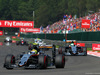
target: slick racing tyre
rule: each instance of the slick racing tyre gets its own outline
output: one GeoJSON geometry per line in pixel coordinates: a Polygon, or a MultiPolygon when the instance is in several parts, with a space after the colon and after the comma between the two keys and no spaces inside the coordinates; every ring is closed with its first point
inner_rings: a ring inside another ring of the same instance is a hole
{"type": "Polygon", "coordinates": [[[83,47],[84,56],[87,56],[87,48],[85,47],[83,47]]]}
{"type": "Polygon", "coordinates": [[[13,67],[11,65],[15,64],[15,56],[11,54],[10,54],[6,56],[4,66],[6,69],[13,69],[13,67]]]}
{"type": "Polygon", "coordinates": [[[58,68],[64,68],[65,64],[65,56],[61,54],[58,54],[55,59],[55,67],[58,68]]]}
{"type": "Polygon", "coordinates": [[[61,46],[58,50],[58,54],[62,54],[63,52],[62,53],[62,48],[61,46]]]}
{"type": "Polygon", "coordinates": [[[16,45],[19,45],[19,41],[18,42],[17,40],[16,45]]]}
{"type": "Polygon", "coordinates": [[[28,46],[28,50],[32,50],[33,46],[34,45],[30,44],[28,46]]]}
{"type": "Polygon", "coordinates": [[[27,47],[29,45],[27,41],[25,44],[27,47]]]}
{"type": "Polygon", "coordinates": [[[39,55],[38,62],[39,68],[42,69],[46,69],[47,67],[47,63],[48,65],[47,60],[47,56],[43,55],[39,55]]]}
{"type": "Polygon", "coordinates": [[[12,40],[8,41],[11,43],[12,43],[12,40]]]}

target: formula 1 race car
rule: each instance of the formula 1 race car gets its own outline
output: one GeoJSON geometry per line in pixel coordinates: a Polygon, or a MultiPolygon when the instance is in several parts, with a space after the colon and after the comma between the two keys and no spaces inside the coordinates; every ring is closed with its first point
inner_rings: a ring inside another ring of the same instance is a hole
{"type": "Polygon", "coordinates": [[[53,45],[46,45],[46,43],[44,43],[41,39],[37,38],[35,40],[34,38],[34,43],[30,43],[28,47],[29,50],[31,50],[35,47],[33,46],[41,47],[45,47],[43,46],[47,47],[48,50],[48,46],[49,47],[53,45]]]}
{"type": "Polygon", "coordinates": [[[39,48],[39,44],[35,43],[31,44],[28,45],[28,50],[31,50],[35,47],[33,46],[37,46],[37,48],[39,48]]]}
{"type": "Polygon", "coordinates": [[[35,47],[33,46],[37,46],[39,48],[44,49],[45,48],[47,50],[51,49],[53,46],[54,45],[49,45],[43,44],[39,45],[38,43],[32,43],[34,44],[29,44],[28,49],[31,50],[35,47]]]}
{"type": "Polygon", "coordinates": [[[63,54],[62,53],[65,55],[80,55],[87,56],[87,47],[85,47],[79,46],[74,44],[77,43],[75,40],[69,40],[71,41],[67,41],[67,43],[72,43],[70,45],[65,47],[65,51],[62,51],[62,48],[59,48],[58,50],[59,54],[63,54]]]}
{"type": "Polygon", "coordinates": [[[28,42],[23,39],[21,39],[21,40],[16,42],[16,45],[28,45],[28,42]]]}
{"type": "Polygon", "coordinates": [[[46,43],[44,43],[44,41],[38,38],[36,38],[35,40],[34,38],[34,43],[37,43],[40,47],[42,45],[46,45],[46,43]]]}
{"type": "Polygon", "coordinates": [[[34,43],[38,43],[40,45],[44,43],[41,39],[37,38],[35,40],[34,38],[34,43]]]}
{"type": "Polygon", "coordinates": [[[10,37],[6,37],[4,41],[6,43],[7,42],[12,43],[12,39],[10,37]]]}
{"type": "Polygon", "coordinates": [[[56,50],[55,46],[53,46],[52,51],[52,56],[45,54],[46,53],[42,51],[36,54],[37,53],[33,53],[29,52],[24,54],[24,53],[20,55],[20,58],[16,59],[14,55],[10,54],[7,55],[5,59],[4,67],[7,69],[19,68],[18,67],[20,68],[21,67],[22,67],[26,69],[27,68],[33,68],[46,69],[47,67],[54,66],[57,68],[64,68],[65,64],[65,56],[61,54],[57,54],[56,56],[56,50]],[[19,63],[16,63],[17,62],[19,63]]]}

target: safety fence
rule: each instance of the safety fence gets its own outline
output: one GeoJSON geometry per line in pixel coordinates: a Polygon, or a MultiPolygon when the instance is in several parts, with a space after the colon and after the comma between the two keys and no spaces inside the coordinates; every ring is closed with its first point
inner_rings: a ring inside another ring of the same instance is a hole
{"type": "MultiPolygon", "coordinates": [[[[65,35],[67,38],[67,40],[71,40],[84,41],[100,41],[100,31],[96,32],[82,32],[74,33],[70,33],[66,35],[67,34],[42,34],[44,33],[38,34],[28,33],[24,34],[20,34],[21,37],[30,38],[39,38],[43,39],[56,40],[61,40],[61,41],[65,39],[65,35]]],[[[15,33],[14,32],[10,32],[4,35],[8,36],[15,36],[15,33]]]]}
{"type": "Polygon", "coordinates": [[[29,38],[39,38],[43,39],[56,40],[64,40],[66,35],[67,39],[67,40],[71,40],[84,41],[100,41],[100,31],[96,32],[82,32],[76,33],[72,33],[65,35],[67,34],[33,34],[31,33],[23,34],[19,35],[22,37],[29,38]]]}

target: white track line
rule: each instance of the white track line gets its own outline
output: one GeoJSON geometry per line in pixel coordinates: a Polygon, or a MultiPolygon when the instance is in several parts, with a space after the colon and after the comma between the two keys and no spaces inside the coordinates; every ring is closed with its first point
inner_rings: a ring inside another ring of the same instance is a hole
{"type": "Polygon", "coordinates": [[[87,53],[87,54],[92,56],[99,57],[100,59],[100,56],[95,55],[93,54],[87,53]]]}

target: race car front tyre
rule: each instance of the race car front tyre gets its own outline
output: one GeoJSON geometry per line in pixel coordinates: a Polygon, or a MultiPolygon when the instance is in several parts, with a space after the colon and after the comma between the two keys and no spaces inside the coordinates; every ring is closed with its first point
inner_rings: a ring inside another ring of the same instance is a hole
{"type": "Polygon", "coordinates": [[[6,69],[12,69],[14,68],[10,65],[14,65],[15,63],[15,56],[11,54],[10,54],[6,56],[4,66],[6,69]]]}
{"type": "Polygon", "coordinates": [[[48,63],[47,59],[47,56],[43,55],[39,55],[38,60],[38,64],[40,69],[46,69],[47,67],[47,63],[48,65],[47,61],[48,63]]]}
{"type": "Polygon", "coordinates": [[[64,68],[65,64],[65,56],[61,54],[58,54],[55,59],[55,67],[58,68],[64,68]]]}

